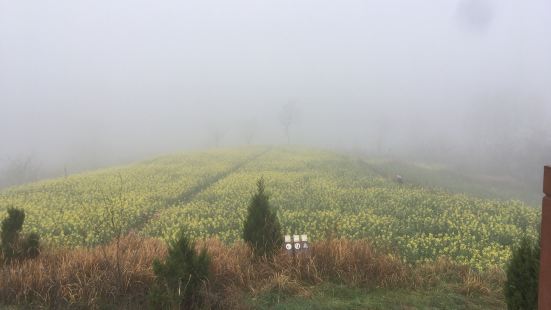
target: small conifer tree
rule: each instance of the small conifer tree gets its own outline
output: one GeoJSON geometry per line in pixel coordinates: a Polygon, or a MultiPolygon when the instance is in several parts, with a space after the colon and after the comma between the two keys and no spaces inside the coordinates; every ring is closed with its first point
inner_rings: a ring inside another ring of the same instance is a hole
{"type": "Polygon", "coordinates": [[[24,211],[18,209],[12,208],[7,209],[8,215],[3,221],[2,220],[0,237],[3,260],[9,261],[18,256],[18,251],[17,247],[19,239],[19,235],[21,231],[25,216],[24,211]]]}
{"type": "Polygon", "coordinates": [[[524,310],[537,309],[538,291],[539,259],[540,250],[539,247],[539,242],[535,244],[528,238],[523,238],[518,246],[513,250],[512,257],[506,269],[507,279],[505,285],[504,292],[506,299],[508,309],[513,310],[524,310]]]}
{"type": "Polygon", "coordinates": [[[35,258],[39,255],[40,251],[40,236],[36,233],[31,233],[23,239],[22,244],[22,254],[21,252],[22,257],[27,258],[35,258]]]}
{"type": "Polygon", "coordinates": [[[282,245],[283,241],[280,224],[275,211],[271,209],[269,202],[269,196],[265,191],[264,179],[262,178],[257,181],[257,192],[253,195],[248,208],[248,214],[244,224],[243,237],[245,241],[251,248],[255,256],[271,258],[282,245]]]}
{"type": "Polygon", "coordinates": [[[156,259],[153,264],[153,270],[157,278],[156,283],[151,292],[151,303],[154,308],[165,309],[188,309],[201,306],[201,289],[208,279],[209,275],[210,259],[205,248],[198,253],[196,252],[194,243],[181,231],[178,238],[169,243],[168,255],[163,263],[156,259]]]}
{"type": "Polygon", "coordinates": [[[1,226],[0,237],[2,257],[5,262],[9,262],[15,259],[33,258],[39,255],[40,239],[39,235],[35,233],[32,233],[26,236],[21,236],[22,227],[25,219],[25,213],[22,209],[10,208],[7,210],[8,216],[2,221],[1,226]]]}

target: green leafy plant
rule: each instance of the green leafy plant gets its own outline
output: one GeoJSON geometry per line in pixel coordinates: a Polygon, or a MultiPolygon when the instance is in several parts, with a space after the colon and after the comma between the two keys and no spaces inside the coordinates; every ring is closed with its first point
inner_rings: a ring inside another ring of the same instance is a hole
{"type": "Polygon", "coordinates": [[[244,224],[243,237],[245,241],[251,248],[256,257],[260,256],[270,258],[281,248],[283,241],[280,224],[276,212],[270,207],[269,200],[269,196],[265,191],[264,179],[262,178],[257,181],[257,192],[253,195],[248,208],[248,214],[244,224]]]}

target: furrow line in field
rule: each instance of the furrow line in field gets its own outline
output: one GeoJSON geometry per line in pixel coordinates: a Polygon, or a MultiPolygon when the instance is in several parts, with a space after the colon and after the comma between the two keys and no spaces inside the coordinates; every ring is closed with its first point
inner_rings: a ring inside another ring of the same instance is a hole
{"type": "Polygon", "coordinates": [[[146,214],[143,218],[129,229],[131,231],[140,231],[153,219],[159,216],[162,211],[171,207],[178,205],[182,205],[191,202],[195,197],[215,184],[233,174],[247,164],[252,162],[261,156],[269,152],[272,148],[267,148],[267,149],[254,155],[249,157],[233,166],[225,171],[205,178],[198,183],[198,184],[183,192],[177,196],[166,200],[163,207],[150,214],[146,214]]]}

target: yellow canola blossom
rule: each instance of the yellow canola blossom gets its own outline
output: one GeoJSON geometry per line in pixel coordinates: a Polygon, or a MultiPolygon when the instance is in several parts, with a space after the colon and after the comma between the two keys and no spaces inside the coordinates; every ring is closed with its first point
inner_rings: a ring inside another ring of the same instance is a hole
{"type": "Polygon", "coordinates": [[[145,235],[168,239],[174,237],[183,227],[193,239],[215,236],[228,243],[239,240],[248,204],[258,178],[264,177],[272,205],[276,208],[284,232],[288,234],[308,234],[311,240],[318,240],[329,236],[361,239],[366,238],[378,245],[396,250],[405,260],[411,263],[430,260],[445,256],[478,269],[503,267],[511,255],[509,250],[524,234],[536,239],[539,211],[516,201],[497,201],[481,199],[405,184],[401,185],[381,177],[366,163],[330,152],[294,147],[265,148],[261,147],[235,148],[167,156],[123,167],[82,174],[8,189],[0,197],[0,213],[10,206],[24,208],[29,216],[24,229],[38,232],[50,243],[69,246],[90,245],[104,242],[113,237],[108,215],[115,215],[115,223],[127,231],[134,229],[145,235]]]}

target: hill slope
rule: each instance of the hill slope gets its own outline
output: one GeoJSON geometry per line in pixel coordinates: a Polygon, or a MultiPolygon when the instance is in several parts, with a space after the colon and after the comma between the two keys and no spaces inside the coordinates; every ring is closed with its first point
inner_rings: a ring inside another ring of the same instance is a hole
{"type": "Polygon", "coordinates": [[[397,184],[381,176],[367,163],[345,156],[321,150],[296,147],[247,147],[171,155],[127,166],[74,175],[67,178],[44,181],[5,190],[0,197],[0,213],[10,206],[23,208],[29,213],[25,229],[36,231],[53,244],[74,246],[98,244],[111,239],[117,228],[127,231],[135,230],[145,235],[170,238],[182,227],[197,239],[214,235],[227,242],[239,239],[247,204],[257,179],[264,176],[273,204],[277,207],[282,225],[286,233],[307,233],[315,240],[323,238],[328,234],[353,238],[368,238],[380,245],[395,248],[408,262],[430,260],[443,255],[478,269],[500,266],[508,259],[511,246],[523,233],[535,237],[539,216],[538,211],[518,202],[504,202],[481,199],[408,184],[397,184]]]}
{"type": "Polygon", "coordinates": [[[532,184],[515,179],[511,177],[478,174],[472,171],[465,172],[460,169],[448,167],[449,166],[423,163],[408,162],[400,160],[393,160],[386,158],[368,158],[365,160],[379,175],[391,178],[401,174],[409,182],[425,187],[435,187],[447,190],[456,193],[467,193],[470,195],[482,198],[505,200],[520,200],[530,205],[539,208],[541,203],[541,183],[532,184]]]}

